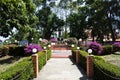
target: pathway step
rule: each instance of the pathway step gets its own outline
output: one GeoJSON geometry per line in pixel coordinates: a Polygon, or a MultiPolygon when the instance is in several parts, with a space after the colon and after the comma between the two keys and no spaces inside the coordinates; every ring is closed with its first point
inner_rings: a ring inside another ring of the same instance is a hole
{"type": "Polygon", "coordinates": [[[66,58],[50,58],[52,59],[48,60],[47,64],[45,65],[39,73],[39,74],[38,78],[33,79],[35,80],[88,80],[84,71],[82,68],[78,68],[71,60],[72,59],[66,58]]]}
{"type": "Polygon", "coordinates": [[[72,50],[52,50],[52,56],[50,57],[55,58],[70,58],[72,54],[71,51],[72,50]]]}

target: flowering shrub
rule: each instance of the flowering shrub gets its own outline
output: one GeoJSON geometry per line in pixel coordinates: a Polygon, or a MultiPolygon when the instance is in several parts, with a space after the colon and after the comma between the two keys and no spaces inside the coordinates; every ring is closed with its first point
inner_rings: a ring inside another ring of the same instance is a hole
{"type": "Polygon", "coordinates": [[[77,45],[78,43],[77,39],[75,38],[69,38],[64,41],[70,45],[73,44],[77,45]]]}
{"type": "Polygon", "coordinates": [[[88,49],[92,49],[93,53],[93,54],[98,55],[100,55],[102,53],[103,49],[102,45],[96,42],[92,42],[89,46],[88,49]]]}
{"type": "Polygon", "coordinates": [[[113,50],[115,51],[119,51],[120,49],[120,42],[114,42],[113,45],[113,50]]]}
{"type": "Polygon", "coordinates": [[[49,40],[52,42],[56,42],[57,40],[57,39],[53,37],[49,40]]]}
{"type": "Polygon", "coordinates": [[[28,45],[25,49],[25,52],[28,53],[32,53],[33,55],[33,49],[37,49],[37,53],[38,52],[42,51],[42,47],[37,44],[32,44],[28,45]]]}
{"type": "Polygon", "coordinates": [[[41,42],[43,45],[47,45],[48,44],[48,40],[44,39],[43,38],[41,42]]]}

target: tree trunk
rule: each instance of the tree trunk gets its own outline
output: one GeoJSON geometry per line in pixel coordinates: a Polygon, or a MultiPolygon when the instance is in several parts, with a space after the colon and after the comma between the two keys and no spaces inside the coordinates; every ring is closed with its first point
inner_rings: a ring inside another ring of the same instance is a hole
{"type": "Polygon", "coordinates": [[[111,33],[111,35],[113,42],[116,41],[115,36],[114,29],[113,31],[112,24],[110,18],[108,18],[108,21],[110,22],[108,22],[111,33]]]}

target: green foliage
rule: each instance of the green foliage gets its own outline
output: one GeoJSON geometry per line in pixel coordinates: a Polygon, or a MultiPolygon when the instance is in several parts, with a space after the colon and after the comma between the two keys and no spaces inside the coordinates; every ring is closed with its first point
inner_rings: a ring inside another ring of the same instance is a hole
{"type": "Polygon", "coordinates": [[[24,0],[1,0],[0,3],[0,17],[1,15],[0,22],[1,23],[0,26],[1,26],[0,29],[0,35],[4,37],[8,37],[10,35],[14,36],[13,35],[13,31],[12,31],[14,28],[18,30],[17,31],[22,33],[20,36],[18,33],[19,37],[23,37],[23,33],[24,34],[28,33],[26,32],[33,28],[36,24],[37,20],[37,18],[34,13],[35,13],[36,6],[34,5],[36,4],[33,4],[32,0],[26,0],[28,1],[24,0]]]}
{"type": "Polygon", "coordinates": [[[115,65],[111,64],[103,59],[103,58],[100,57],[96,57],[96,56],[94,57],[94,72],[95,74],[94,74],[94,78],[95,80],[119,80],[120,79],[120,67],[116,66],[115,65]],[[119,78],[119,79],[115,79],[115,78],[119,78]],[[114,77],[114,78],[111,78],[111,77],[114,77]],[[107,76],[106,74],[108,74],[107,76]],[[101,71],[101,70],[103,70],[101,71]],[[112,76],[110,77],[110,76],[112,76]],[[103,73],[104,72],[104,73],[103,73]],[[109,75],[109,76],[108,76],[109,75]]]}
{"type": "Polygon", "coordinates": [[[81,38],[86,39],[87,37],[86,33],[85,32],[86,26],[86,22],[85,21],[86,17],[82,14],[78,14],[74,13],[75,14],[69,14],[71,15],[67,18],[67,22],[70,26],[70,37],[76,37],[77,39],[81,38]]]}
{"type": "Polygon", "coordinates": [[[46,39],[50,39],[51,35],[53,32],[54,31],[58,28],[59,28],[64,25],[64,21],[60,19],[55,15],[57,14],[52,13],[52,10],[51,12],[50,7],[45,7],[47,8],[42,8],[42,9],[38,11],[37,16],[39,19],[38,27],[39,26],[43,28],[43,37],[46,39]]]}
{"type": "MultiPolygon", "coordinates": [[[[84,51],[80,50],[79,55],[79,62],[80,66],[82,66],[86,71],[86,60],[88,53],[84,51]]],[[[72,56],[75,61],[76,59],[76,53],[75,55],[76,51],[74,49],[72,52],[72,56]]]]}
{"type": "MultiPolygon", "coordinates": [[[[39,52],[38,55],[38,61],[39,65],[38,63],[39,68],[39,72],[42,68],[46,63],[46,57],[44,52],[39,52]]],[[[47,50],[47,59],[50,59],[51,55],[51,51],[49,50],[47,50]]]]}
{"type": "MultiPolygon", "coordinates": [[[[94,78],[93,76],[94,80],[119,80],[120,78],[120,71],[120,67],[117,66],[109,63],[110,62],[105,61],[104,58],[103,58],[100,56],[94,56],[94,78]],[[114,77],[114,78],[109,77],[111,76],[114,77]],[[115,78],[119,78],[119,79],[113,79],[115,78]],[[108,75],[106,75],[107,73],[108,75]],[[108,76],[109,74],[110,76],[108,76]]],[[[87,70],[86,69],[86,61],[88,54],[88,53],[84,51],[80,51],[79,56],[79,63],[81,67],[82,65],[83,69],[87,70]]],[[[75,50],[72,51],[72,56],[74,60],[76,60],[75,55],[76,57],[75,52],[75,50]]]]}
{"type": "MultiPolygon", "coordinates": [[[[26,58],[14,66],[11,67],[4,72],[0,74],[0,79],[6,80],[10,80],[15,78],[15,80],[32,80],[34,76],[33,65],[31,57],[28,57],[26,58]]],[[[38,55],[39,70],[40,71],[42,67],[46,64],[45,53],[43,52],[39,52],[38,55]]],[[[51,55],[51,51],[49,50],[47,51],[48,57],[47,55],[48,59],[50,59],[51,55]]]]}
{"type": "Polygon", "coordinates": [[[16,80],[28,80],[33,79],[34,75],[33,69],[33,65],[30,57],[29,57],[25,59],[14,66],[11,67],[4,72],[0,74],[0,79],[7,80],[13,79],[16,77],[16,78],[16,80]],[[17,76],[18,76],[17,78],[16,76],[17,76]]]}
{"type": "Polygon", "coordinates": [[[113,46],[111,45],[104,45],[103,48],[102,55],[106,55],[114,53],[113,52],[113,46]]]}

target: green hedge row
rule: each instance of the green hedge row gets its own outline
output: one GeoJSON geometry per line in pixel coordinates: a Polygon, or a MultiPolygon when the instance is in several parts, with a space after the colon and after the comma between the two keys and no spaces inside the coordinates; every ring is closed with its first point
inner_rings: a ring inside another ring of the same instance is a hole
{"type": "Polygon", "coordinates": [[[94,80],[120,80],[120,67],[116,66],[112,64],[111,64],[103,59],[103,58],[96,56],[94,58],[94,74],[95,72],[94,76],[94,80]]]}
{"type": "MultiPolygon", "coordinates": [[[[25,59],[20,62],[16,65],[11,67],[4,72],[0,74],[0,80],[32,80],[34,76],[33,65],[31,57],[26,57],[25,59]]],[[[40,71],[42,67],[46,64],[45,58],[45,54],[43,52],[39,52],[38,55],[39,68],[39,72],[40,71]]],[[[51,56],[51,51],[50,50],[46,51],[48,52],[48,60],[51,56]]]]}
{"type": "Polygon", "coordinates": [[[25,54],[24,48],[26,47],[23,46],[13,46],[9,47],[9,54],[8,52],[9,55],[18,56],[27,56],[27,54],[25,54]]]}
{"type": "MultiPolygon", "coordinates": [[[[79,57],[79,65],[83,67],[84,69],[85,71],[86,69],[86,58],[88,54],[87,52],[80,50],[79,57]]],[[[72,57],[74,60],[75,62],[76,60],[76,53],[75,55],[76,51],[77,50],[72,50],[72,57]]]]}
{"type": "MultiPolygon", "coordinates": [[[[46,57],[44,52],[39,52],[38,55],[38,60],[39,72],[42,68],[46,63],[46,57]]],[[[51,56],[51,50],[47,50],[47,59],[49,60],[51,56]]]]}
{"type": "MultiPolygon", "coordinates": [[[[94,80],[120,80],[120,72],[120,67],[114,65],[109,63],[110,62],[105,61],[101,56],[94,56],[94,80]],[[107,74],[113,76],[111,77],[119,78],[119,79],[115,79],[110,77],[111,76],[104,75],[107,74]]],[[[79,61],[80,66],[85,70],[86,70],[86,58],[88,54],[88,53],[84,51],[80,51],[79,58],[80,58],[79,61]]],[[[75,57],[75,50],[72,51],[72,56],[74,60],[76,60],[75,57]]]]}
{"type": "Polygon", "coordinates": [[[103,48],[102,55],[106,55],[114,53],[113,52],[113,45],[107,45],[103,46],[103,48]]]}
{"type": "Polygon", "coordinates": [[[16,65],[11,67],[4,72],[0,74],[0,79],[3,80],[29,80],[33,79],[34,74],[33,71],[33,65],[31,59],[31,57],[27,57],[27,58],[20,62],[16,65]]]}

